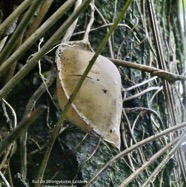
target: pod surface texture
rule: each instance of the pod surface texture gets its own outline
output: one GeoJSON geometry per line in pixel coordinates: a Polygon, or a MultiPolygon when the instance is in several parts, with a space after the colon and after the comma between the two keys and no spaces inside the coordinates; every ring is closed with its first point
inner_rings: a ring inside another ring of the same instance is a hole
{"type": "MultiPolygon", "coordinates": [[[[92,133],[102,138],[113,145],[119,149],[120,147],[120,125],[122,109],[121,82],[120,74],[116,66],[109,60],[105,56],[99,55],[91,70],[82,85],[78,93],[75,98],[71,107],[67,113],[67,119],[80,128],[86,132],[92,133]]],[[[84,72],[89,62],[95,54],[92,52],[87,50],[71,47],[67,47],[59,46],[56,56],[56,61],[58,70],[57,85],[57,94],[60,106],[62,110],[67,103],[69,98],[78,82],[81,76],[84,72]]]]}

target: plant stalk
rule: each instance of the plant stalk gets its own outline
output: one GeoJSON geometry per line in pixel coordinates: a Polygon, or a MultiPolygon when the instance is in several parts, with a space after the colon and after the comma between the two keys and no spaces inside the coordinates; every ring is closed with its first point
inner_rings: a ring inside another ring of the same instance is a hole
{"type": "Polygon", "coordinates": [[[65,22],[53,35],[46,43],[41,49],[41,50],[36,53],[23,67],[8,83],[4,86],[2,90],[0,90],[0,100],[6,96],[24,77],[37,65],[38,60],[39,60],[55,45],[65,33],[69,27],[73,22],[85,8],[87,6],[84,4],[88,4],[90,0],[89,0],[83,4],[77,11],[71,14],[71,15],[65,22]]]}
{"type": "Polygon", "coordinates": [[[17,42],[19,38],[22,34],[28,25],[29,24],[29,20],[31,19],[35,12],[37,8],[42,2],[44,0],[34,0],[30,7],[21,21],[17,28],[14,32],[13,34],[6,45],[5,46],[0,55],[0,66],[6,58],[10,55],[14,48],[17,43],[17,42]]]}
{"type": "Polygon", "coordinates": [[[3,22],[3,23],[0,24],[0,37],[6,29],[10,26],[21,13],[29,6],[32,1],[33,0],[26,0],[22,2],[23,3],[19,5],[16,9],[17,10],[15,10],[9,15],[10,16],[6,18],[3,22]]]}
{"type": "Polygon", "coordinates": [[[75,2],[77,0],[69,0],[65,3],[46,21],[22,44],[5,62],[0,66],[0,78],[12,64],[13,63],[19,59],[21,55],[23,55],[38,39],[51,27],[59,20],[62,16],[63,15],[68,11],[75,2]]]}

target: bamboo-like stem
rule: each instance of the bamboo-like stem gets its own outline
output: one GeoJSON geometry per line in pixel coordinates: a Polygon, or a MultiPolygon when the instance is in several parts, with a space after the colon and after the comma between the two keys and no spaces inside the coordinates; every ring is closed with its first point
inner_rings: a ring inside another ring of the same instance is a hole
{"type": "Polygon", "coordinates": [[[178,125],[176,125],[165,130],[160,132],[161,133],[156,134],[145,139],[141,141],[136,144],[135,144],[121,152],[117,155],[108,161],[96,174],[96,175],[89,180],[85,187],[87,187],[91,185],[98,177],[101,173],[105,171],[107,168],[108,167],[112,164],[117,160],[122,157],[126,155],[137,148],[139,148],[139,147],[144,145],[156,139],[168,134],[168,133],[173,132],[182,128],[185,128],[186,126],[186,122],[182,123],[178,125]]]}
{"type": "Polygon", "coordinates": [[[23,3],[19,5],[9,16],[10,17],[8,17],[3,21],[4,22],[0,24],[0,37],[3,33],[15,20],[30,4],[33,0],[26,0],[22,2],[23,3]]]}
{"type": "MultiPolygon", "coordinates": [[[[5,84],[10,80],[12,80],[10,79],[14,76],[17,63],[17,61],[13,61],[15,62],[13,63],[12,64],[6,72],[5,70],[6,74],[2,79],[3,86],[5,84]]],[[[14,48],[16,49],[17,48],[22,44],[24,33],[20,33],[20,37],[18,39],[16,44],[14,48]]]]}
{"type": "Polygon", "coordinates": [[[54,0],[44,0],[42,4],[38,14],[36,18],[34,19],[30,25],[29,29],[28,30],[25,34],[25,40],[34,33],[41,23],[43,19],[48,11],[51,5],[54,0]]]}
{"type": "MultiPolygon", "coordinates": [[[[61,128],[61,124],[62,124],[66,116],[66,114],[72,103],[80,88],[84,81],[97,58],[100,53],[107,42],[109,38],[117,26],[120,21],[123,17],[124,14],[127,10],[132,1],[133,0],[128,0],[124,6],[121,12],[120,12],[113,25],[110,29],[106,36],[104,38],[100,45],[99,45],[97,50],[96,52],[90,61],[89,64],[85,70],[79,81],[76,86],[73,92],[68,101],[68,102],[64,108],[62,115],[54,128],[50,138],[49,139],[48,146],[45,152],[45,154],[39,170],[39,173],[36,179],[36,181],[40,181],[42,180],[50,154],[54,143],[59,133],[61,128]]],[[[42,186],[40,185],[42,184],[38,183],[34,186],[37,187],[42,186]]],[[[81,4],[83,5],[85,1],[81,4]]]]}
{"type": "Polygon", "coordinates": [[[43,57],[60,39],[64,34],[67,30],[68,28],[82,11],[84,10],[89,1],[88,2],[83,4],[82,6],[78,8],[76,12],[74,12],[56,32],[46,43],[41,49],[41,50],[36,53],[27,63],[28,64],[24,65],[22,69],[6,84],[0,92],[0,100],[8,94],[23,78],[37,65],[37,61],[43,57]]]}
{"type": "MultiPolygon", "coordinates": [[[[65,3],[49,18],[37,29],[37,31],[32,34],[17,50],[0,66],[0,77],[2,76],[11,65],[13,63],[19,59],[21,55],[22,55],[38,40],[52,25],[58,21],[61,16],[62,16],[72,7],[76,0],[70,0],[65,3]]],[[[51,44],[52,47],[55,44],[51,44]]]]}
{"type": "MultiPolygon", "coordinates": [[[[79,15],[76,20],[74,22],[68,29],[63,38],[61,41],[61,43],[68,42],[70,40],[75,29],[78,21],[79,15]]],[[[81,5],[82,1],[83,0],[77,0],[76,5],[75,3],[74,13],[80,5],[81,5]]]]}
{"type": "Polygon", "coordinates": [[[13,34],[6,45],[5,46],[0,55],[0,66],[6,58],[10,55],[16,44],[18,39],[22,34],[27,26],[28,26],[29,22],[30,18],[31,19],[35,12],[37,8],[42,2],[44,0],[34,0],[27,12],[21,21],[17,28],[14,32],[13,34]]]}

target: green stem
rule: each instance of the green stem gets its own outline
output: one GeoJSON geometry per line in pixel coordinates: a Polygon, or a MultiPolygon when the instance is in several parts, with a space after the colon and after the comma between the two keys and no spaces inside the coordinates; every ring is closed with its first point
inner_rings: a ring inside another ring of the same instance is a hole
{"type": "Polygon", "coordinates": [[[64,34],[72,23],[76,20],[79,15],[85,8],[90,1],[90,0],[86,1],[88,2],[83,3],[81,7],[78,8],[76,12],[72,13],[71,15],[66,21],[53,35],[46,43],[41,49],[41,50],[36,53],[23,67],[8,83],[4,86],[2,90],[0,90],[0,100],[8,94],[23,78],[37,65],[38,60],[42,58],[60,39],[64,34]]]}
{"type": "Polygon", "coordinates": [[[30,18],[31,19],[35,12],[37,8],[41,3],[44,0],[34,0],[29,9],[23,18],[15,31],[6,45],[0,55],[0,64],[2,64],[5,59],[9,56],[17,43],[18,38],[19,38],[24,31],[27,26],[28,26],[29,22],[30,18]]]}
{"type": "Polygon", "coordinates": [[[38,39],[53,25],[70,9],[75,2],[77,0],[70,0],[65,3],[44,23],[23,43],[8,59],[0,66],[0,77],[2,76],[11,65],[13,63],[19,59],[21,55],[23,55],[38,39]]]}
{"type": "Polygon", "coordinates": [[[26,0],[22,2],[22,4],[17,7],[16,10],[15,10],[11,13],[9,17],[5,18],[7,19],[3,21],[4,22],[0,24],[0,37],[6,29],[11,25],[9,24],[12,24],[19,15],[29,6],[32,1],[33,0],[26,0]]]}
{"type": "Polygon", "coordinates": [[[25,34],[25,40],[27,40],[38,28],[41,24],[41,23],[46,15],[54,0],[47,0],[43,1],[43,2],[40,7],[40,9],[36,18],[34,19],[33,20],[31,24],[30,22],[29,28],[25,34]]]}

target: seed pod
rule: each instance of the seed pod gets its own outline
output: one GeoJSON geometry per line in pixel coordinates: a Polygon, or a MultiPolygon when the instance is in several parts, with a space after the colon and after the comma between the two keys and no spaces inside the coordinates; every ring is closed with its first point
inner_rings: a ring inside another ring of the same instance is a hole
{"type": "MultiPolygon", "coordinates": [[[[102,138],[113,145],[119,149],[120,147],[120,124],[122,108],[121,85],[121,78],[118,70],[114,64],[109,60],[103,56],[99,55],[91,70],[87,76],[73,102],[71,107],[67,113],[67,119],[80,128],[86,132],[92,133],[102,138]]],[[[94,53],[87,49],[86,45],[81,43],[69,43],[69,46],[61,44],[58,49],[56,55],[56,61],[58,70],[57,87],[57,93],[60,106],[62,110],[63,110],[69,98],[92,57],[93,57],[94,53]]]]}

